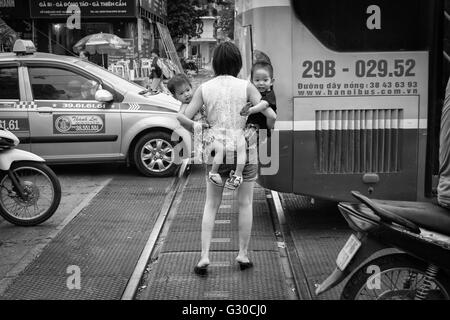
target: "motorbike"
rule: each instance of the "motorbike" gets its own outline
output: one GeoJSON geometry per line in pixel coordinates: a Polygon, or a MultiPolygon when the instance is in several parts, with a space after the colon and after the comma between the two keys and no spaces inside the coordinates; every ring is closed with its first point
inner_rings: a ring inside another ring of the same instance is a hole
{"type": "Polygon", "coordinates": [[[20,226],[33,226],[42,223],[51,217],[58,207],[61,199],[61,188],[60,183],[55,173],[45,164],[45,160],[35,154],[15,148],[19,145],[19,140],[13,133],[0,127],[0,214],[4,219],[13,224],[20,226]]]}
{"type": "Polygon", "coordinates": [[[352,191],[352,194],[360,203],[338,203],[338,209],[354,232],[349,238],[337,257],[335,270],[321,284],[317,285],[315,293],[319,295],[334,287],[345,280],[340,299],[346,300],[450,300],[450,210],[431,202],[414,202],[375,200],[367,197],[358,192],[352,191]]]}

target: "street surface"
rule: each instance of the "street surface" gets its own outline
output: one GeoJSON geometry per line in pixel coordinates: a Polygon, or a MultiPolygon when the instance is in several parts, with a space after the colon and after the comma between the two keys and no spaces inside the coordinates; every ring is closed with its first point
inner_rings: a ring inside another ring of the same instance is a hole
{"type": "MultiPolygon", "coordinates": [[[[250,246],[250,255],[256,266],[245,272],[238,272],[234,260],[237,250],[237,203],[233,192],[225,191],[221,208],[216,218],[216,225],[211,251],[210,276],[206,279],[200,279],[191,272],[200,254],[200,231],[205,192],[204,168],[194,165],[183,178],[144,178],[134,168],[123,165],[94,165],[52,166],[61,182],[62,190],[61,204],[55,214],[43,224],[27,228],[15,226],[0,219],[0,299],[139,299],[143,300],[190,299],[222,300],[227,299],[266,299],[281,300],[304,299],[339,299],[343,284],[316,298],[314,293],[315,285],[323,281],[334,269],[337,254],[350,234],[349,228],[337,210],[336,204],[291,194],[279,194],[281,208],[274,207],[273,193],[258,186],[255,190],[253,231],[250,246]],[[80,287],[70,288],[71,267],[79,268],[81,275],[80,287]]],[[[194,89],[211,77],[211,71],[203,70],[191,79],[194,89]]]]}
{"type": "Polygon", "coordinates": [[[205,281],[193,275],[192,268],[199,256],[201,216],[204,200],[204,175],[202,167],[192,169],[176,196],[168,202],[167,196],[174,185],[175,177],[166,179],[144,178],[135,170],[122,165],[85,165],[81,166],[52,166],[61,181],[63,193],[61,204],[54,216],[41,225],[27,228],[14,226],[3,220],[0,221],[0,299],[120,299],[122,295],[160,212],[167,203],[174,202],[140,281],[134,299],[276,299],[338,299],[342,286],[334,289],[319,297],[314,296],[314,286],[325,279],[334,268],[334,260],[349,234],[349,230],[333,203],[317,201],[312,206],[310,198],[286,194],[280,195],[289,234],[280,238],[280,227],[277,215],[269,204],[270,192],[258,186],[255,190],[254,223],[250,251],[256,267],[246,272],[239,272],[233,261],[237,248],[237,207],[232,192],[225,192],[222,206],[218,213],[211,256],[213,260],[210,277],[205,281]],[[66,289],[67,269],[69,264],[79,265],[86,280],[82,280],[83,287],[79,291],[66,289]],[[290,263],[286,258],[286,250],[291,252],[290,263]],[[113,208],[124,202],[123,207],[118,211],[113,208]],[[103,265],[99,257],[110,262],[103,265]],[[126,263],[121,256],[128,254],[126,263]],[[92,228],[86,231],[86,224],[92,228]],[[102,213],[102,205],[107,212],[102,213]],[[34,281],[38,282],[27,289],[34,281]]]}

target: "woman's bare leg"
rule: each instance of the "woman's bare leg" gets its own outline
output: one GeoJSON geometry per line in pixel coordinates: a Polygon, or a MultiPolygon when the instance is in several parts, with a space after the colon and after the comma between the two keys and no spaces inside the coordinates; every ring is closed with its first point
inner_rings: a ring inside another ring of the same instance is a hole
{"type": "Polygon", "coordinates": [[[241,262],[249,262],[248,253],[248,249],[251,233],[252,228],[253,210],[253,198],[254,180],[249,182],[243,182],[240,187],[238,193],[239,217],[239,253],[235,260],[241,262]]]}
{"type": "Polygon", "coordinates": [[[201,267],[209,264],[209,253],[213,230],[214,229],[215,217],[221,203],[222,199],[223,187],[219,187],[215,185],[208,181],[206,189],[206,198],[202,222],[201,241],[202,252],[201,253],[201,258],[197,265],[197,266],[201,267]]]}
{"type": "Polygon", "coordinates": [[[245,166],[246,160],[246,144],[245,137],[243,136],[238,138],[237,145],[237,163],[235,173],[236,176],[238,176],[242,177],[242,174],[245,166]]]}
{"type": "Polygon", "coordinates": [[[211,173],[215,173],[217,174],[221,164],[223,163],[224,153],[224,145],[218,141],[217,140],[213,142],[212,147],[215,153],[212,164],[211,173]]]}

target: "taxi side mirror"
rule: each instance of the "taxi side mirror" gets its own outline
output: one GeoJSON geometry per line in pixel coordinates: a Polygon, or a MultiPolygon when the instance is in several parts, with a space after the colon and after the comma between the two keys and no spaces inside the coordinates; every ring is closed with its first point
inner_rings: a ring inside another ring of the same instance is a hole
{"type": "Polygon", "coordinates": [[[99,102],[112,102],[114,98],[113,99],[113,95],[107,90],[101,89],[99,90],[97,90],[95,94],[95,100],[97,100],[99,102]]]}

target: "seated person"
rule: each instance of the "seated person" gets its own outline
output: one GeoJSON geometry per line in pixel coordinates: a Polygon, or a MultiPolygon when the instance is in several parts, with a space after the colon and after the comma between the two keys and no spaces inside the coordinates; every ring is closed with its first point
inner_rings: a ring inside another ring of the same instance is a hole
{"type": "Polygon", "coordinates": [[[91,80],[87,80],[81,87],[81,94],[82,100],[95,100],[95,95],[98,89],[99,85],[96,81],[91,80]]]}
{"type": "Polygon", "coordinates": [[[73,100],[81,100],[83,99],[81,93],[81,82],[78,80],[72,80],[68,82],[66,90],[66,94],[65,97],[61,97],[64,99],[73,100]]]}

